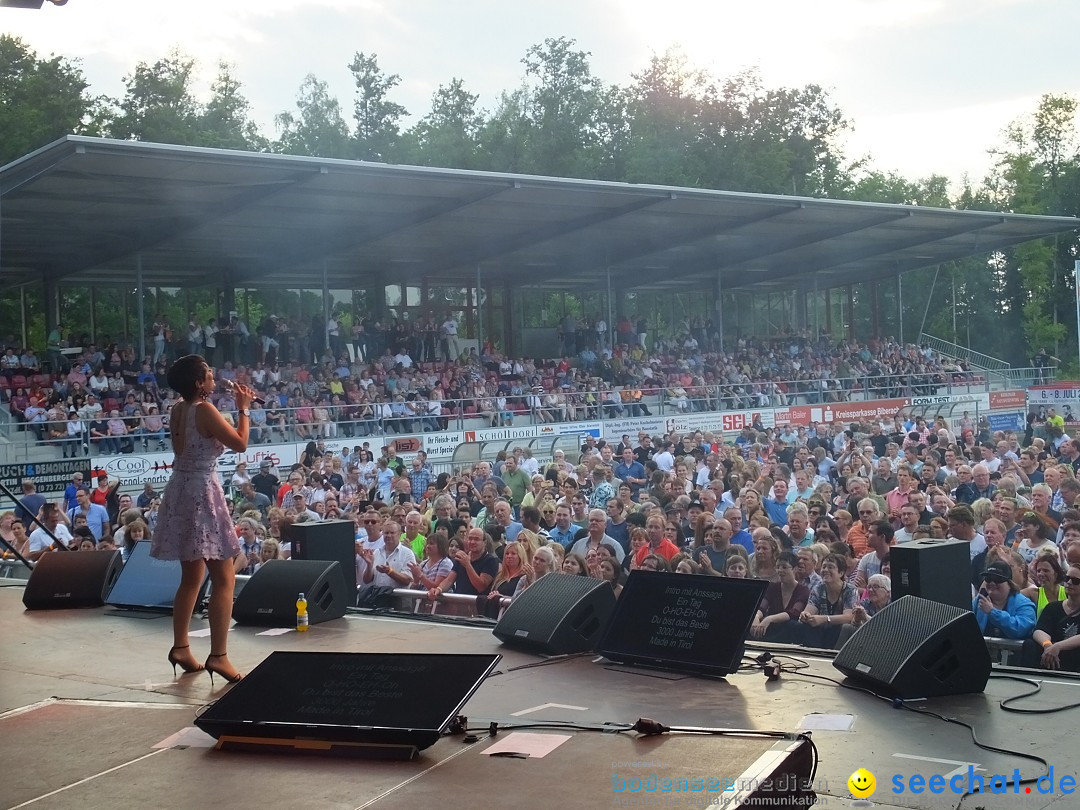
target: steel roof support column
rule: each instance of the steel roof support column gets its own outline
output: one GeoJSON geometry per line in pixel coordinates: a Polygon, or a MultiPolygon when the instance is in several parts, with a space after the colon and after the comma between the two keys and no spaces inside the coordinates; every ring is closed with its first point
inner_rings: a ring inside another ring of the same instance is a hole
{"type": "Polygon", "coordinates": [[[477,346],[477,352],[478,356],[482,357],[483,342],[483,315],[481,297],[481,266],[478,262],[476,267],[475,308],[476,324],[477,346]]]}
{"type": "Polygon", "coordinates": [[[715,328],[719,338],[719,350],[723,352],[724,330],[723,299],[722,276],[722,271],[718,269],[716,272],[715,291],[715,301],[716,321],[715,328]]]}
{"type": "Polygon", "coordinates": [[[21,338],[21,342],[24,347],[28,347],[30,344],[28,339],[27,326],[27,313],[26,290],[25,285],[20,285],[19,290],[20,300],[21,338]]]}
{"type": "MultiPolygon", "coordinates": [[[[607,305],[606,310],[607,332],[603,339],[608,341],[607,345],[614,353],[615,341],[615,323],[613,314],[614,312],[611,281],[611,268],[609,264],[606,268],[606,301],[607,305]]],[[[605,348],[602,343],[599,347],[601,351],[605,348]]]]}
{"type": "Polygon", "coordinates": [[[833,292],[833,288],[829,287],[825,292],[825,328],[831,342],[833,334],[832,314],[833,292]]]}
{"type": "Polygon", "coordinates": [[[872,319],[871,336],[875,339],[880,339],[881,335],[880,302],[880,286],[878,281],[874,280],[870,285],[869,295],[870,295],[872,307],[871,312],[872,319]]]}
{"type": "Polygon", "coordinates": [[[95,288],[92,283],[88,288],[89,310],[89,324],[91,341],[96,345],[97,344],[96,327],[96,301],[95,288]]]}
{"type": "MultiPolygon", "coordinates": [[[[324,257],[321,264],[322,268],[322,308],[323,330],[323,344],[324,350],[331,348],[329,319],[330,321],[330,297],[328,283],[328,270],[326,257],[324,257]]],[[[317,362],[321,362],[321,358],[317,358],[317,362]]]]}
{"type": "MultiPolygon", "coordinates": [[[[520,355],[514,336],[519,331],[524,329],[524,320],[522,316],[520,324],[514,324],[515,306],[515,298],[514,287],[510,281],[506,279],[503,283],[503,315],[504,353],[509,356],[516,356],[520,355]]],[[[519,309],[524,310],[524,301],[519,309]]]]}
{"type": "Polygon", "coordinates": [[[904,344],[903,310],[902,297],[902,274],[898,274],[896,278],[896,303],[898,327],[898,342],[902,347],[904,344]]]}
{"type": "Polygon", "coordinates": [[[854,286],[851,284],[847,284],[847,336],[849,340],[854,340],[855,336],[855,323],[854,300],[854,286]]]}
{"type": "Polygon", "coordinates": [[[144,288],[142,255],[140,251],[136,256],[136,305],[138,329],[138,345],[139,351],[138,355],[140,365],[146,357],[146,334],[144,304],[144,288]]]}

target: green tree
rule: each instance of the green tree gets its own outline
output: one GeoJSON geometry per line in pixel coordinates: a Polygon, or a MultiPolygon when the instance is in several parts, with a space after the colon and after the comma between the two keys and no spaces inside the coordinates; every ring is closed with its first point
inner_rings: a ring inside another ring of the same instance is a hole
{"type": "Polygon", "coordinates": [[[202,107],[193,93],[192,86],[195,75],[196,61],[174,49],[169,55],[153,63],[139,62],[133,73],[124,78],[126,90],[120,105],[120,112],[110,128],[113,137],[171,144],[196,145],[199,141],[202,107]]]}
{"type": "Polygon", "coordinates": [[[211,86],[211,97],[200,115],[198,123],[198,143],[202,146],[257,151],[267,151],[270,143],[260,134],[256,125],[250,118],[251,105],[241,91],[241,83],[233,74],[231,65],[223,61],[218,66],[218,74],[211,86]]]}
{"type": "Polygon", "coordinates": [[[644,71],[632,75],[632,83],[627,91],[630,136],[627,151],[625,179],[631,182],[645,182],[675,185],[700,185],[702,180],[700,163],[705,151],[702,147],[702,121],[704,109],[712,92],[705,73],[690,67],[684,54],[675,48],[661,55],[653,55],[644,71]]]}
{"type": "Polygon", "coordinates": [[[597,141],[597,118],[600,84],[592,73],[589,61],[589,52],[575,49],[576,40],[560,37],[547,39],[541,44],[530,47],[522,61],[526,70],[527,91],[524,110],[528,126],[527,163],[530,171],[553,176],[592,177],[592,163],[589,158],[590,149],[597,141]]]}
{"type": "MultiPolygon", "coordinates": [[[[995,152],[996,162],[984,184],[982,192],[990,208],[1026,214],[1077,212],[1066,207],[1078,163],[1074,124],[1077,102],[1070,97],[1044,95],[1034,113],[1013,122],[1006,130],[1004,144],[995,152]]],[[[1024,361],[1045,345],[1060,356],[1062,351],[1060,343],[1069,332],[1065,325],[1075,317],[1075,291],[1071,282],[1071,257],[1077,256],[1077,241],[1074,237],[1032,242],[1002,252],[997,259],[1002,277],[1003,308],[1021,321],[1023,342],[1018,340],[1010,353],[1010,359],[1024,361]]]]}
{"type": "Polygon", "coordinates": [[[484,122],[483,116],[477,109],[478,96],[468,92],[460,78],[452,78],[449,84],[442,85],[433,93],[431,110],[410,130],[410,136],[415,142],[415,162],[422,164],[467,169],[476,168],[478,164],[479,136],[484,122]]]}
{"type": "Polygon", "coordinates": [[[342,116],[339,102],[330,95],[326,83],[309,74],[302,83],[297,97],[297,114],[286,111],[275,116],[275,122],[282,135],[273,147],[278,151],[290,154],[340,158],[348,157],[350,152],[350,135],[348,126],[342,116]]]}
{"type": "Polygon", "coordinates": [[[480,147],[479,167],[490,171],[511,172],[534,171],[529,156],[529,138],[531,125],[526,114],[528,91],[523,87],[514,91],[502,93],[496,108],[483,125],[479,135],[480,147]]]}
{"type": "Polygon", "coordinates": [[[63,57],[40,58],[21,39],[5,34],[0,36],[0,166],[68,134],[95,134],[95,126],[100,120],[103,102],[87,94],[88,86],[79,63],[63,57]]]}
{"type": "Polygon", "coordinates": [[[385,74],[379,66],[377,55],[357,52],[349,66],[356,85],[356,95],[354,103],[354,117],[356,125],[354,136],[354,152],[357,159],[391,162],[396,158],[399,146],[401,120],[409,114],[404,107],[389,100],[387,94],[401,82],[399,74],[385,74]]]}

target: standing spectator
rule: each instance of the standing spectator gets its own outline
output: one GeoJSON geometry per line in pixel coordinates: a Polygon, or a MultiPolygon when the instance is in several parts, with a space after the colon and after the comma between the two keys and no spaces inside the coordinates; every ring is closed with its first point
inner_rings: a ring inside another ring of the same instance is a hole
{"type": "MultiPolygon", "coordinates": [[[[16,519],[23,523],[24,527],[28,533],[32,533],[37,527],[33,520],[39,513],[46,503],[46,499],[38,493],[35,482],[31,479],[24,479],[22,485],[23,497],[19,499],[15,512],[16,519]]],[[[81,474],[78,474],[78,482],[81,482],[81,474]]]]}

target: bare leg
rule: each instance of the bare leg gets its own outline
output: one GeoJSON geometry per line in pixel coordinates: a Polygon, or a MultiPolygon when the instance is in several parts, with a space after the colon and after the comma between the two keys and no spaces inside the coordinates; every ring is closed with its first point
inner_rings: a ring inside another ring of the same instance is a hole
{"type": "Polygon", "coordinates": [[[186,668],[198,668],[198,659],[189,651],[189,625],[205,574],[205,566],[202,560],[181,561],[182,578],[174,599],[173,612],[174,654],[178,663],[182,662],[186,668]]]}
{"type": "Polygon", "coordinates": [[[209,618],[211,638],[211,652],[214,668],[228,679],[237,673],[227,657],[228,632],[231,621],[235,576],[233,559],[225,560],[206,560],[206,565],[209,570],[212,588],[209,609],[209,618]]]}

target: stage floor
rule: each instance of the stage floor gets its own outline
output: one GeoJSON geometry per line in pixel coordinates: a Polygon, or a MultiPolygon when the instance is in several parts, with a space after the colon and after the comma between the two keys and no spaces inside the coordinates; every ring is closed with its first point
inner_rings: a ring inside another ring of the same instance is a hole
{"type": "MultiPolygon", "coordinates": [[[[197,711],[227,688],[202,673],[174,679],[165,658],[171,637],[169,617],[141,618],[100,609],[25,612],[19,586],[13,582],[0,588],[0,706],[0,808],[205,808],[250,807],[385,808],[509,806],[516,808],[631,806],[708,807],[700,796],[632,795],[614,788],[633,763],[662,777],[677,767],[722,779],[738,776],[751,753],[707,738],[663,737],[636,740],[633,736],[564,731],[570,738],[543,758],[494,758],[483,752],[508,734],[467,745],[458,738],[444,738],[412,762],[369,762],[309,756],[214,751],[211,739],[191,726],[197,711]]],[[[944,809],[958,807],[958,793],[893,793],[893,776],[967,774],[969,762],[986,778],[995,773],[1039,775],[1040,765],[974,748],[965,729],[894,708],[872,697],[793,674],[768,684],[760,673],[740,673],[721,681],[633,673],[608,669],[592,655],[514,670],[544,659],[501,647],[487,629],[360,615],[313,626],[308,634],[265,635],[263,628],[235,627],[230,635],[230,656],[241,669],[251,669],[273,650],[502,653],[505,659],[464,708],[472,727],[519,722],[632,723],[642,715],[672,725],[795,731],[808,722],[851,728],[812,732],[821,757],[815,786],[821,807],[869,806],[852,800],[846,786],[849,775],[861,766],[875,774],[879,788],[869,801],[874,807],[944,809]]],[[[1029,717],[1001,712],[998,701],[1025,689],[1020,684],[992,679],[985,694],[921,701],[916,705],[973,723],[984,742],[1041,754],[1054,766],[1054,779],[1079,774],[1071,737],[1076,712],[1029,717]]],[[[1077,795],[1025,793],[973,796],[963,802],[965,808],[1074,808],[1080,805],[1077,795]]],[[[1031,708],[1080,701],[1079,682],[1047,680],[1031,708]]],[[[808,658],[808,673],[840,677],[827,660],[808,658]]],[[[195,653],[206,655],[208,638],[193,638],[195,653]]],[[[192,630],[204,630],[206,621],[195,618],[192,630]]]]}

